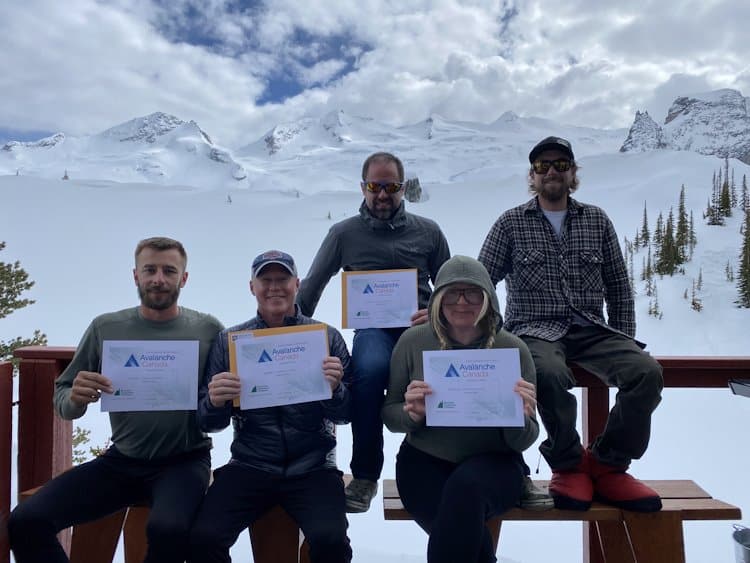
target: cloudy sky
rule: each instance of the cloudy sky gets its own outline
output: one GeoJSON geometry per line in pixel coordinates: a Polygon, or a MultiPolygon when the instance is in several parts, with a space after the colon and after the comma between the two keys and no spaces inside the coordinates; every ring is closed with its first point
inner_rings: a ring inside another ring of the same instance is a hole
{"type": "Polygon", "coordinates": [[[3,0],[0,4],[0,139],[31,140],[59,130],[71,135],[93,134],[132,118],[159,110],[196,121],[220,144],[233,148],[254,140],[276,124],[337,109],[396,125],[415,123],[435,113],[450,119],[489,122],[508,110],[580,125],[609,128],[629,126],[636,110],[645,109],[660,123],[675,96],[731,87],[750,97],[750,43],[747,39],[750,3],[745,0],[635,0],[629,3],[592,0],[382,0],[3,0]]]}

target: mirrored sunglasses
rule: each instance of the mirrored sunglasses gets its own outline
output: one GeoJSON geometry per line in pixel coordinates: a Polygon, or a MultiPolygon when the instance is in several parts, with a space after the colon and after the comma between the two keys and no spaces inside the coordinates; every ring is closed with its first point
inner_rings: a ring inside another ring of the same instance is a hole
{"type": "Polygon", "coordinates": [[[462,296],[467,303],[471,305],[478,305],[483,303],[484,299],[484,294],[482,288],[466,288],[464,289],[449,289],[445,291],[442,300],[443,304],[450,305],[454,305],[458,303],[460,297],[462,296]]]}
{"type": "Polygon", "coordinates": [[[562,173],[566,172],[571,169],[572,165],[571,159],[562,159],[550,160],[535,160],[532,164],[533,169],[536,174],[547,174],[550,168],[553,167],[557,172],[562,173]]]}
{"type": "Polygon", "coordinates": [[[382,189],[388,194],[394,194],[400,191],[403,187],[403,183],[399,182],[377,182],[370,181],[366,182],[362,182],[362,186],[369,192],[374,193],[379,193],[382,189]]]}

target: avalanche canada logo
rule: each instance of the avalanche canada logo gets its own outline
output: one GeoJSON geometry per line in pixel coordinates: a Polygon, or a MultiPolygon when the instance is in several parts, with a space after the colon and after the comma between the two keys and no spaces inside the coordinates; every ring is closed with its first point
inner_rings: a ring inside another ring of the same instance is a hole
{"type": "Polygon", "coordinates": [[[367,284],[364,289],[363,292],[363,294],[373,294],[374,292],[373,288],[369,285],[371,284],[367,284]]]}
{"type": "Polygon", "coordinates": [[[124,365],[124,367],[140,367],[138,362],[133,354],[131,354],[127,361],[124,365]]]}
{"type": "Polygon", "coordinates": [[[264,349],[259,359],[258,358],[258,363],[270,362],[273,361],[271,357],[265,349],[264,349]]]}
{"type": "Polygon", "coordinates": [[[456,369],[453,365],[454,364],[450,364],[449,368],[446,372],[445,377],[460,377],[460,375],[456,369]]]}

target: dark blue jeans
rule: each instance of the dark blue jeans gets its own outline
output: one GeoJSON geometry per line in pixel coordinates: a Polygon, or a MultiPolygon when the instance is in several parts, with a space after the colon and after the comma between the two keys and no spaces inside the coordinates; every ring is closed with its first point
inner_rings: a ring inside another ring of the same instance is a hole
{"type": "Polygon", "coordinates": [[[351,397],[351,427],[353,439],[352,456],[350,467],[354,478],[366,479],[375,481],[379,479],[383,465],[383,426],[381,416],[381,411],[390,371],[390,358],[396,342],[406,328],[380,329],[356,329],[353,340],[352,351],[353,374],[349,386],[351,397]]]}
{"type": "Polygon", "coordinates": [[[427,563],[454,563],[458,561],[473,563],[488,563],[497,561],[491,536],[485,525],[486,520],[516,506],[521,496],[523,473],[523,462],[519,453],[485,453],[470,457],[458,464],[437,458],[419,450],[404,441],[397,456],[396,477],[399,493],[405,508],[410,512],[419,526],[429,534],[427,563]]]}
{"type": "Polygon", "coordinates": [[[341,472],[335,469],[323,469],[298,476],[290,477],[275,475],[238,463],[231,463],[213,472],[215,477],[197,517],[190,538],[191,544],[188,563],[231,563],[229,551],[242,531],[275,505],[280,504],[298,524],[304,534],[310,548],[311,563],[350,563],[352,552],[347,534],[348,523],[345,512],[344,486],[341,472]]]}
{"type": "Polygon", "coordinates": [[[65,563],[69,561],[56,536],[59,531],[79,523],[95,520],[137,502],[148,501],[151,507],[146,529],[148,548],[144,563],[182,563],[187,555],[186,549],[191,525],[209,482],[210,472],[210,453],[206,449],[161,460],[141,460],[124,456],[113,445],[104,455],[69,470],[49,482],[30,498],[17,506],[9,517],[8,528],[11,547],[17,563],[65,563]]]}

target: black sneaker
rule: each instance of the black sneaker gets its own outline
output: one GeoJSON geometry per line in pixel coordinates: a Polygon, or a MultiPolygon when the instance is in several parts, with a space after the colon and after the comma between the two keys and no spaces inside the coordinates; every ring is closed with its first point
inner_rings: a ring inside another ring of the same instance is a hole
{"type": "Polygon", "coordinates": [[[554,506],[554,500],[545,490],[537,486],[529,476],[524,477],[522,494],[519,503],[521,508],[528,510],[541,511],[552,509],[554,506]]]}

